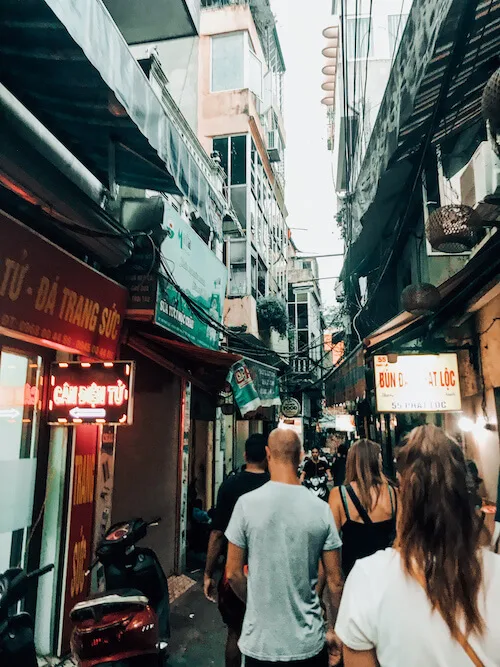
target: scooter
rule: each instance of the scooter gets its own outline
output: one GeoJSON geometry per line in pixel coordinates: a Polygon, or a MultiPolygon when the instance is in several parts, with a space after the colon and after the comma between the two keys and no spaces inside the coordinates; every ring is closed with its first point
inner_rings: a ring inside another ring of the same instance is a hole
{"type": "Polygon", "coordinates": [[[103,567],[106,592],[91,596],[88,600],[76,604],[69,615],[74,625],[71,640],[71,649],[79,667],[157,667],[166,663],[168,642],[170,635],[170,615],[168,582],[155,553],[150,549],[136,546],[137,542],[145,537],[150,526],[158,525],[159,519],[148,522],[138,518],[127,522],[116,524],[104,535],[96,550],[96,559],[88,573],[100,563],[103,567]]]}
{"type": "Polygon", "coordinates": [[[323,500],[327,499],[329,493],[327,483],[327,476],[322,476],[320,477],[314,477],[306,481],[305,485],[314,495],[323,500]]]}
{"type": "Polygon", "coordinates": [[[29,589],[40,577],[53,569],[53,564],[28,573],[19,568],[12,568],[0,575],[0,666],[5,667],[37,667],[37,660],[34,642],[34,627],[32,618],[27,612],[16,612],[16,606],[26,595],[29,589]]]}

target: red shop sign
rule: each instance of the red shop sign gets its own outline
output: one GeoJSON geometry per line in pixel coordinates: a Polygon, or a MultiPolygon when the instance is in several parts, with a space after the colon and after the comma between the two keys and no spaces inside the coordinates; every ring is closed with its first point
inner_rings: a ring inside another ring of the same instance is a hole
{"type": "Polygon", "coordinates": [[[96,461],[97,447],[99,436],[99,426],[87,425],[75,430],[74,448],[73,479],[69,507],[70,515],[69,524],[68,545],[66,555],[66,578],[64,591],[63,618],[61,644],[62,652],[68,651],[72,625],[69,617],[69,613],[75,604],[86,599],[90,593],[91,576],[84,576],[91,563],[95,498],[96,461]]]}
{"type": "Polygon", "coordinates": [[[106,360],[115,359],[128,296],[127,290],[75,258],[4,213],[0,213],[1,236],[0,253],[0,328],[12,331],[46,345],[106,360]]]}

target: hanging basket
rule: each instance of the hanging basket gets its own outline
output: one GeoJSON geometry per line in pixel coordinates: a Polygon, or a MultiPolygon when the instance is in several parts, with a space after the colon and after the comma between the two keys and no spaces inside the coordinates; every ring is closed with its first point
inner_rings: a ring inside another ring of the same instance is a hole
{"type": "Polygon", "coordinates": [[[404,310],[416,315],[425,315],[435,311],[439,306],[441,301],[441,297],[438,289],[431,284],[425,283],[406,286],[401,295],[401,303],[404,310]]]}
{"type": "Polygon", "coordinates": [[[500,127],[500,67],[489,79],[483,91],[482,98],[482,112],[484,119],[488,121],[496,128],[500,127]]]}
{"type": "Polygon", "coordinates": [[[426,234],[429,242],[435,251],[446,253],[460,253],[470,251],[476,243],[476,235],[474,230],[482,226],[481,218],[471,207],[463,205],[447,205],[437,209],[430,214],[426,223],[426,234]]]}

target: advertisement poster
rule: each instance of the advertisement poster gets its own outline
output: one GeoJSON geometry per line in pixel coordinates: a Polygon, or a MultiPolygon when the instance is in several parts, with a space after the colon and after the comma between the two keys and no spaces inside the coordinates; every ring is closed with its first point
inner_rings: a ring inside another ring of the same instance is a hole
{"type": "Polygon", "coordinates": [[[2,242],[0,248],[0,327],[31,338],[42,339],[51,345],[106,360],[115,358],[128,297],[127,290],[99,273],[5,214],[0,214],[0,224],[2,228],[2,242]]]}
{"type": "Polygon", "coordinates": [[[69,507],[69,515],[66,577],[65,586],[63,594],[63,624],[61,642],[62,651],[68,651],[72,625],[68,615],[76,603],[85,600],[90,593],[91,578],[84,575],[91,563],[94,522],[96,468],[96,458],[100,427],[95,425],[85,425],[75,429],[74,444],[73,479],[69,507]]]}
{"type": "Polygon", "coordinates": [[[409,413],[442,412],[461,411],[461,398],[457,355],[453,353],[434,355],[397,355],[395,361],[389,363],[389,357],[384,355],[377,355],[374,359],[374,364],[377,411],[383,413],[393,413],[402,412],[409,413]]]}
{"type": "MultiPolygon", "coordinates": [[[[111,526],[112,495],[114,475],[116,426],[105,425],[101,427],[101,434],[97,465],[95,499],[95,515],[92,560],[95,560],[95,549],[102,538],[111,526]]],[[[92,573],[92,591],[105,591],[104,570],[102,566],[97,566],[92,573]]]]}
{"type": "Polygon", "coordinates": [[[173,333],[198,346],[216,350],[220,345],[220,335],[218,330],[207,323],[198,314],[200,310],[218,323],[222,322],[227,282],[227,268],[216,257],[212,251],[169,204],[165,202],[164,228],[166,232],[166,237],[161,246],[163,265],[160,269],[164,276],[159,278],[155,314],[155,322],[173,333]],[[179,287],[196,306],[192,308],[173,283],[179,287]]]}

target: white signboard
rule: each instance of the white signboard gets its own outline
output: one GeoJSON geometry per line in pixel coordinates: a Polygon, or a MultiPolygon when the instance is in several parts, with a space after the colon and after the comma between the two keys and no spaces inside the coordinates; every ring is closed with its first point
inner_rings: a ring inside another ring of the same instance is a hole
{"type": "Polygon", "coordinates": [[[381,413],[446,412],[461,411],[461,399],[457,355],[452,353],[437,355],[397,355],[395,363],[390,363],[387,356],[377,355],[374,360],[375,382],[377,405],[377,411],[381,413]]]}

